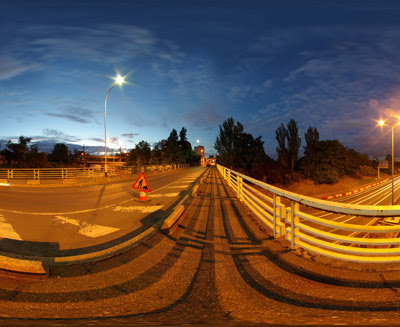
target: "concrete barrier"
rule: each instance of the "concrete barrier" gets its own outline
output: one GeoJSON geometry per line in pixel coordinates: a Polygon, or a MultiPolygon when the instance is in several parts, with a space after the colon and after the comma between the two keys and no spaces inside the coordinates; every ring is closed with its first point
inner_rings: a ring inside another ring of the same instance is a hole
{"type": "Polygon", "coordinates": [[[185,209],[183,205],[178,205],[178,206],[174,208],[173,212],[170,215],[164,222],[161,228],[162,232],[169,235],[173,233],[176,229],[182,219],[182,215],[185,209]]]}
{"type": "Polygon", "coordinates": [[[33,274],[48,275],[48,269],[42,261],[29,260],[23,259],[11,258],[13,257],[0,256],[0,269],[10,271],[26,273],[33,274]]]}
{"type": "Polygon", "coordinates": [[[41,181],[39,180],[27,180],[27,184],[30,185],[37,185],[41,184],[41,181]]]}

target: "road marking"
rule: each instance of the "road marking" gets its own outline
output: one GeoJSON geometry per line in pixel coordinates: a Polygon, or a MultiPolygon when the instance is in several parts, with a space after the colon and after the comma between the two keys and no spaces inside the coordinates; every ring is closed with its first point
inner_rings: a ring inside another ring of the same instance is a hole
{"type": "Polygon", "coordinates": [[[55,219],[63,224],[70,224],[76,226],[80,228],[78,232],[83,235],[94,238],[97,237],[112,233],[119,230],[119,228],[116,228],[110,227],[94,224],[89,224],[85,222],[61,216],[55,216],[55,219]]]}
{"type": "Polygon", "coordinates": [[[152,198],[168,197],[175,197],[179,195],[179,193],[169,193],[165,194],[150,194],[149,197],[152,198]]]}
{"type": "Polygon", "coordinates": [[[154,212],[161,209],[164,206],[128,206],[126,207],[118,206],[114,208],[113,207],[113,211],[126,212],[140,211],[143,213],[149,213],[154,212]]]}
{"type": "Polygon", "coordinates": [[[1,213],[0,216],[0,236],[1,238],[5,238],[17,240],[22,240],[22,239],[18,233],[16,233],[11,224],[5,222],[5,218],[1,213]]]}
{"type": "MultiPolygon", "coordinates": [[[[0,208],[0,212],[4,212],[18,214],[26,214],[43,216],[47,216],[66,215],[84,213],[97,211],[115,207],[122,204],[129,202],[134,201],[134,199],[129,199],[127,200],[121,201],[121,202],[109,205],[97,208],[73,211],[65,212],[30,212],[14,210],[9,210],[0,208]]],[[[165,188],[175,188],[179,186],[169,186],[175,183],[177,181],[170,183],[151,192],[152,196],[153,194],[165,188]]],[[[188,185],[185,186],[189,186],[189,183],[188,185]]]]}
{"type": "Polygon", "coordinates": [[[190,185],[185,184],[187,185],[177,185],[165,187],[169,189],[174,188],[186,188],[190,185]]]}

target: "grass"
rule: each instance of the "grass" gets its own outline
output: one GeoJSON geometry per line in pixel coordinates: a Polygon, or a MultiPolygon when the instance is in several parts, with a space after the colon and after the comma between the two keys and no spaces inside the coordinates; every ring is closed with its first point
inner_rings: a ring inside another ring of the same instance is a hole
{"type": "MultiPolygon", "coordinates": [[[[346,192],[351,191],[370,184],[377,182],[378,180],[377,176],[375,177],[370,177],[354,178],[347,176],[343,176],[339,182],[332,185],[324,184],[314,184],[313,180],[305,179],[300,178],[300,181],[284,187],[280,186],[279,187],[295,193],[301,194],[318,198],[321,198],[326,196],[333,195],[346,192]]],[[[381,173],[379,181],[383,180],[388,178],[388,175],[381,173]]]]}

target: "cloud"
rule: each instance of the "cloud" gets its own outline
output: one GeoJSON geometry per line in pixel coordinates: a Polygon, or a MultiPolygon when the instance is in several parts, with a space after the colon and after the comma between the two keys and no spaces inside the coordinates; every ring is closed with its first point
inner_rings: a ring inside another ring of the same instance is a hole
{"type": "Polygon", "coordinates": [[[204,104],[190,111],[183,114],[183,121],[185,121],[191,125],[199,128],[206,129],[213,128],[224,121],[227,118],[223,110],[217,108],[213,105],[208,104],[204,104]]]}
{"type": "Polygon", "coordinates": [[[22,74],[26,72],[39,70],[43,68],[39,63],[29,63],[25,61],[20,61],[13,57],[6,55],[0,55],[0,80],[7,80],[22,74]]]}
{"type": "Polygon", "coordinates": [[[135,133],[126,133],[121,135],[123,137],[125,137],[131,139],[132,139],[137,136],[141,134],[135,133]]]}
{"type": "Polygon", "coordinates": [[[49,140],[63,142],[79,142],[81,139],[75,136],[68,135],[61,131],[50,128],[45,128],[42,130],[43,136],[37,136],[33,138],[36,140],[49,140]]]}
{"type": "Polygon", "coordinates": [[[46,115],[51,117],[62,118],[73,121],[73,122],[84,123],[89,123],[89,121],[80,117],[75,116],[68,114],[60,114],[50,113],[46,113],[46,115]]]}
{"type": "Polygon", "coordinates": [[[94,112],[90,110],[78,107],[68,107],[64,108],[59,108],[60,112],[61,111],[65,113],[50,113],[48,112],[44,114],[51,117],[61,118],[69,120],[74,122],[86,124],[93,122],[93,119],[89,119],[94,117],[94,112]],[[82,118],[85,117],[87,118],[82,118]]]}
{"type": "Polygon", "coordinates": [[[162,61],[178,63],[184,55],[174,43],[170,41],[165,41],[158,38],[148,29],[136,26],[117,24],[102,24],[90,27],[54,26],[47,26],[45,25],[32,27],[24,31],[24,35],[29,36],[30,41],[25,44],[29,50],[44,59],[52,61],[62,57],[78,57],[89,61],[106,62],[113,64],[120,64],[121,62],[140,57],[152,57],[162,61]]]}

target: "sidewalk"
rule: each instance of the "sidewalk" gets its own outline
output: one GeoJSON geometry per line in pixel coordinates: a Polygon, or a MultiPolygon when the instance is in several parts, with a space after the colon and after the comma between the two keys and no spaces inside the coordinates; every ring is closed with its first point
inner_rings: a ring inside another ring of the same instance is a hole
{"type": "Polygon", "coordinates": [[[239,213],[245,212],[246,216],[240,217],[236,215],[228,217],[231,219],[242,219],[247,222],[249,228],[254,235],[259,239],[258,232],[255,228],[261,230],[265,236],[261,239],[267,239],[262,242],[263,247],[261,253],[278,266],[292,273],[315,281],[333,285],[365,287],[400,287],[400,263],[362,263],[340,260],[319,255],[309,252],[301,248],[292,250],[289,242],[282,236],[275,239],[271,230],[266,227],[243,203],[238,201],[234,193],[230,188],[222,177],[221,180],[225,188],[229,193],[231,198],[235,198],[235,203],[243,208],[239,213]]]}

